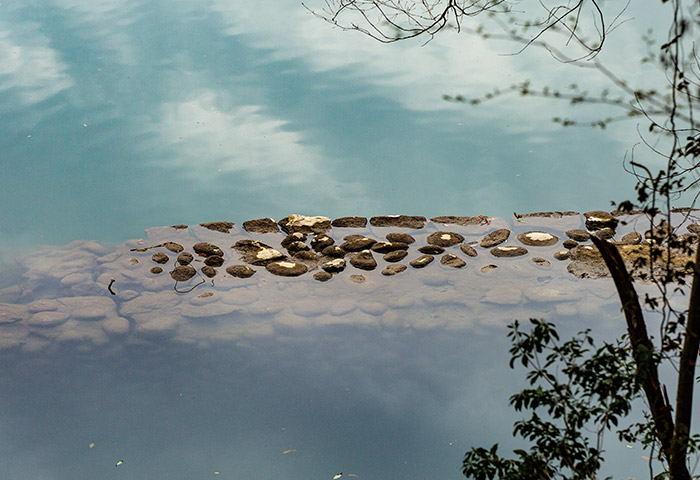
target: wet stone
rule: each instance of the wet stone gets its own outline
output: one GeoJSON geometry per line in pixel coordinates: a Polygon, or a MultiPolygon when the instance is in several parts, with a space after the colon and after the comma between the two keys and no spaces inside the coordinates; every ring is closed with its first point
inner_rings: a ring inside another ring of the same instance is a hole
{"type": "Polygon", "coordinates": [[[381,272],[382,275],[387,276],[392,276],[402,272],[406,270],[407,269],[406,265],[400,264],[394,264],[388,266],[384,269],[381,272]]]}
{"type": "Polygon", "coordinates": [[[409,262],[409,265],[413,267],[414,268],[423,268],[430,264],[434,259],[434,257],[433,256],[429,254],[425,254],[409,262]]]}
{"type": "Polygon", "coordinates": [[[507,229],[499,229],[488,234],[483,238],[480,244],[481,248],[489,248],[497,245],[506,241],[510,235],[510,231],[507,229]]]}
{"type": "Polygon", "coordinates": [[[203,256],[207,257],[213,255],[223,256],[223,251],[217,246],[210,243],[204,242],[194,244],[193,248],[196,253],[203,256]]]}
{"type": "Polygon", "coordinates": [[[518,214],[514,212],[514,215],[516,219],[526,218],[530,217],[537,218],[561,218],[567,216],[575,216],[580,214],[578,212],[570,211],[556,211],[552,212],[538,212],[523,214],[518,214]]]}
{"type": "Polygon", "coordinates": [[[308,216],[293,214],[280,220],[278,224],[283,231],[288,234],[298,232],[309,234],[317,234],[327,232],[331,227],[330,218],[319,216],[308,216]]]}
{"type": "Polygon", "coordinates": [[[551,262],[543,258],[539,257],[534,257],[530,260],[538,266],[543,267],[547,267],[551,266],[551,262]]]}
{"type": "Polygon", "coordinates": [[[390,233],[386,235],[386,239],[390,242],[395,243],[393,242],[398,242],[407,244],[411,244],[415,242],[415,238],[407,233],[393,232],[395,233],[390,233]]]}
{"type": "Polygon", "coordinates": [[[238,278],[249,278],[255,274],[255,270],[250,267],[246,265],[233,265],[226,268],[226,272],[232,276],[238,278]]]}
{"type": "Polygon", "coordinates": [[[333,275],[332,274],[325,271],[321,271],[314,274],[313,277],[315,280],[323,282],[327,281],[331,279],[333,275]]]}
{"type": "Polygon", "coordinates": [[[423,228],[427,220],[425,217],[419,216],[393,215],[389,216],[375,216],[370,219],[370,224],[375,227],[395,227],[402,228],[419,229],[423,228]]]}
{"type": "Polygon", "coordinates": [[[478,254],[476,250],[470,245],[460,245],[460,250],[466,255],[470,257],[476,257],[478,254]]]}
{"type": "Polygon", "coordinates": [[[339,247],[348,252],[356,252],[364,250],[369,248],[376,243],[376,240],[366,237],[362,236],[359,238],[353,238],[346,241],[339,247]]]}
{"type": "Polygon", "coordinates": [[[580,244],[576,241],[571,239],[566,239],[562,244],[563,247],[567,249],[575,248],[575,247],[579,245],[580,244]]]}
{"type": "Polygon", "coordinates": [[[224,258],[220,256],[216,255],[212,255],[212,256],[207,257],[204,262],[207,266],[215,267],[219,267],[223,265],[224,263],[224,258]]]}
{"type": "Polygon", "coordinates": [[[345,260],[341,258],[338,258],[324,263],[321,267],[324,271],[331,273],[337,273],[342,272],[345,268],[346,264],[345,260]]]}
{"type": "Polygon", "coordinates": [[[596,237],[604,240],[608,240],[614,237],[615,233],[615,232],[612,228],[606,227],[601,229],[596,232],[596,237]]]}
{"type": "Polygon", "coordinates": [[[549,233],[540,231],[530,231],[518,235],[517,238],[521,243],[527,246],[550,246],[555,245],[559,241],[558,237],[549,233]]]}
{"type": "Polygon", "coordinates": [[[266,264],[265,267],[270,273],[281,276],[300,276],[308,271],[308,267],[301,263],[286,261],[277,261],[270,263],[266,264]]]}
{"type": "Polygon", "coordinates": [[[581,229],[572,229],[574,230],[569,230],[564,233],[569,237],[569,238],[578,242],[585,242],[590,240],[590,233],[585,230],[581,229]]]}
{"type": "Polygon", "coordinates": [[[155,266],[150,269],[150,273],[155,274],[159,274],[163,272],[163,270],[161,267],[155,266]]]}
{"type": "Polygon", "coordinates": [[[169,257],[166,254],[159,252],[153,254],[151,258],[155,262],[159,264],[165,264],[169,261],[169,257]]]}
{"type": "Polygon", "coordinates": [[[314,250],[318,252],[322,252],[324,248],[332,245],[335,243],[334,239],[325,234],[319,234],[314,236],[311,242],[311,246],[314,250]]]}
{"type": "Polygon", "coordinates": [[[234,227],[234,223],[230,222],[210,222],[206,223],[203,223],[199,225],[210,230],[219,232],[224,233],[230,233],[230,230],[234,227]]]}
{"type": "Polygon", "coordinates": [[[566,260],[570,258],[570,254],[568,250],[565,250],[554,253],[553,256],[556,260],[562,261],[566,260]]]}
{"type": "Polygon", "coordinates": [[[279,227],[277,223],[274,219],[270,218],[262,218],[260,219],[248,220],[243,223],[243,229],[248,232],[251,233],[263,234],[268,233],[280,233],[279,227]]]}
{"type": "Polygon", "coordinates": [[[216,269],[214,267],[207,265],[206,265],[201,268],[202,273],[208,277],[213,278],[217,273],[216,269]]]}
{"type": "Polygon", "coordinates": [[[641,234],[638,232],[630,232],[623,236],[620,241],[619,244],[632,245],[638,244],[641,242],[642,238],[641,234]]]}
{"type": "Polygon", "coordinates": [[[288,248],[292,244],[296,242],[300,242],[305,244],[306,238],[306,234],[300,232],[296,232],[286,236],[281,242],[281,246],[284,248],[288,248]]]}
{"type": "Polygon", "coordinates": [[[427,243],[441,247],[448,247],[460,244],[464,241],[464,237],[458,233],[450,232],[435,232],[427,237],[427,243]]]}
{"type": "Polygon", "coordinates": [[[397,251],[390,252],[384,255],[383,258],[386,261],[392,263],[400,261],[405,258],[408,254],[409,253],[405,250],[395,250],[397,251]]]}
{"type": "Polygon", "coordinates": [[[466,266],[466,262],[457,256],[453,254],[446,254],[441,258],[440,263],[443,265],[454,268],[461,268],[466,266]]]}
{"type": "Polygon", "coordinates": [[[192,278],[196,273],[195,269],[188,265],[181,265],[174,268],[175,269],[169,273],[173,279],[177,281],[186,281],[192,278]]]}
{"type": "Polygon", "coordinates": [[[489,264],[490,265],[486,265],[480,268],[480,270],[482,273],[486,273],[498,268],[497,265],[489,264]]]}
{"type": "Polygon", "coordinates": [[[354,274],[349,276],[350,281],[351,281],[354,283],[361,284],[365,282],[366,280],[366,278],[362,275],[358,274],[354,274]]]}
{"type": "Polygon", "coordinates": [[[525,255],[528,253],[527,249],[519,246],[504,246],[499,247],[495,247],[490,250],[491,254],[496,257],[515,257],[525,255]]]}
{"type": "Polygon", "coordinates": [[[377,242],[371,246],[371,250],[375,252],[383,254],[398,250],[406,250],[410,247],[407,243],[399,242],[393,242],[389,243],[385,242],[377,242]]]}
{"type": "Polygon", "coordinates": [[[163,245],[166,249],[174,253],[179,253],[183,251],[184,247],[181,245],[175,242],[165,242],[163,245]]]}
{"type": "Polygon", "coordinates": [[[247,239],[236,242],[233,247],[236,251],[242,254],[242,259],[247,263],[254,265],[265,265],[271,262],[280,260],[285,257],[282,253],[263,243],[256,241],[247,239]]]}
{"type": "Polygon", "coordinates": [[[373,257],[371,251],[367,250],[363,250],[353,256],[350,260],[351,265],[359,269],[366,270],[374,270],[377,266],[377,262],[373,257]]]}
{"type": "Polygon", "coordinates": [[[608,212],[602,211],[592,211],[584,213],[586,228],[590,231],[596,231],[608,227],[613,229],[617,227],[618,221],[613,215],[608,212]]]}
{"type": "Polygon", "coordinates": [[[182,252],[184,253],[179,254],[176,261],[182,265],[186,265],[190,264],[193,260],[193,256],[191,253],[187,252],[182,252]]]}
{"type": "Polygon", "coordinates": [[[294,255],[299,252],[310,252],[310,247],[305,243],[301,241],[295,241],[290,244],[286,247],[289,253],[293,255],[294,255]]]}
{"type": "Polygon", "coordinates": [[[367,219],[364,217],[353,216],[351,217],[342,217],[332,220],[332,227],[345,228],[362,228],[366,227],[367,223],[367,219]]]}
{"type": "Polygon", "coordinates": [[[335,258],[343,258],[347,252],[338,246],[332,245],[323,249],[321,253],[326,257],[335,258]]]}
{"type": "Polygon", "coordinates": [[[447,225],[448,224],[454,224],[462,226],[467,226],[484,225],[484,217],[475,217],[453,216],[440,216],[438,217],[430,218],[433,222],[447,225]]]}
{"type": "Polygon", "coordinates": [[[307,262],[315,262],[319,260],[320,256],[309,250],[301,250],[294,253],[292,257],[299,260],[307,262]]]}
{"type": "Polygon", "coordinates": [[[431,255],[440,255],[444,253],[445,249],[439,246],[433,245],[428,245],[418,248],[419,252],[424,254],[431,255]]]}

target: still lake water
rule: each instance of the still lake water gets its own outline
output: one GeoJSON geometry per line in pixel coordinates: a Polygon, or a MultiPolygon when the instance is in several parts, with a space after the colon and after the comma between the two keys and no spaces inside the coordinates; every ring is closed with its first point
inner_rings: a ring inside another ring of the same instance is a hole
{"type": "MultiPolygon", "coordinates": [[[[75,298],[109,296],[89,289],[103,272],[105,258],[152,226],[220,220],[235,221],[300,213],[331,216],[392,214],[509,216],[512,211],[605,209],[634,183],[621,167],[623,155],[637,139],[634,126],[613,126],[604,133],[556,128],[549,119],[562,112],[549,103],[500,101],[476,108],[442,102],[442,94],[477,96],[497,85],[505,86],[528,79],[569,82],[562,67],[539,55],[499,56],[513,48],[449,33],[424,46],[409,43],[386,46],[331,28],[294,1],[157,1],[11,0],[0,3],[0,127],[0,301],[3,309],[60,299],[64,308],[75,298]],[[92,254],[89,270],[54,270],[83,260],[92,254]],[[42,246],[38,260],[21,256],[42,246]],[[64,280],[77,273],[90,279],[64,280]]],[[[460,478],[461,457],[470,446],[512,445],[507,397],[517,389],[522,376],[507,369],[506,323],[538,315],[562,321],[565,329],[595,328],[602,338],[617,336],[621,319],[608,281],[577,282],[557,263],[551,273],[512,269],[485,278],[475,271],[461,277],[436,264],[392,283],[377,274],[365,285],[295,279],[245,287],[257,314],[243,308],[210,324],[188,316],[194,330],[145,335],[107,336],[98,322],[65,321],[84,336],[64,342],[68,326],[27,333],[20,348],[8,348],[0,358],[0,478],[15,480],[261,478],[331,478],[339,472],[359,478],[410,479],[460,478]],[[522,289],[551,284],[572,296],[561,302],[536,301],[537,296],[499,303],[487,292],[500,282],[522,289]],[[338,298],[346,305],[329,315],[327,301],[338,298]]],[[[637,54],[625,39],[647,30],[644,21],[630,21],[622,26],[606,59],[641,78],[649,74],[629,60],[637,54]]],[[[638,450],[611,445],[611,470],[621,478],[643,476],[646,468],[638,450]]],[[[178,296],[163,286],[145,291],[177,304],[198,298],[178,296]]],[[[0,324],[3,340],[25,326],[0,324]]],[[[598,87],[598,80],[579,71],[578,77],[598,87]]],[[[219,293],[244,291],[224,286],[219,293]]]]}

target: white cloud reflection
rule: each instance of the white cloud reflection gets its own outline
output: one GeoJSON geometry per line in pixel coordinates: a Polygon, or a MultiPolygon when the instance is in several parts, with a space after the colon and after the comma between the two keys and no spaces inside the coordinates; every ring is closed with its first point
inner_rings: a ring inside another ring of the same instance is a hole
{"type": "Polygon", "coordinates": [[[0,91],[13,91],[23,105],[31,105],[41,102],[74,85],[74,81],[67,72],[68,67],[61,59],[59,54],[53,49],[49,47],[49,39],[39,31],[39,26],[30,22],[12,25],[0,21],[0,91]]]}

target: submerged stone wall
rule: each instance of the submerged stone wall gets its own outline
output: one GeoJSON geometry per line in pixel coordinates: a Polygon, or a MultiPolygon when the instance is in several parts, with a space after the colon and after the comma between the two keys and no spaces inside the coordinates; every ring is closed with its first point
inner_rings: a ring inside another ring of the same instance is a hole
{"type": "MultiPolygon", "coordinates": [[[[36,250],[17,260],[16,279],[0,291],[0,351],[40,352],[67,345],[88,351],[97,348],[121,348],[142,343],[170,341],[203,345],[255,335],[270,335],[301,326],[368,323],[415,328],[471,328],[521,318],[555,315],[568,318],[600,311],[620,315],[611,280],[589,280],[606,276],[607,271],[590,241],[591,234],[614,241],[629,261],[643,254],[649,225],[644,215],[618,216],[600,211],[583,213],[551,212],[513,216],[512,221],[489,217],[446,217],[394,216],[328,218],[291,215],[278,221],[269,218],[245,221],[240,227],[229,221],[148,229],[147,238],[132,240],[115,248],[88,241],[36,250]]],[[[681,235],[696,236],[700,231],[698,211],[677,211],[681,235]]]]}

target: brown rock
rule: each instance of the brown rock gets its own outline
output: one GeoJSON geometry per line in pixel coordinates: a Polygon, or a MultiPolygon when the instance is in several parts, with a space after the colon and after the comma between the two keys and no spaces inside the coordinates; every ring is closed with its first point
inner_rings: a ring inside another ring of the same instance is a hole
{"type": "Polygon", "coordinates": [[[332,274],[325,271],[321,271],[314,274],[313,277],[315,280],[323,282],[330,280],[333,276],[332,274]]]}
{"type": "Polygon", "coordinates": [[[178,282],[182,281],[186,281],[192,278],[196,273],[195,269],[188,265],[181,265],[176,267],[173,271],[170,272],[171,277],[178,282]]]}
{"type": "Polygon", "coordinates": [[[365,282],[366,280],[366,278],[362,275],[356,274],[352,274],[354,275],[350,275],[349,278],[353,283],[361,284],[365,282]]]}
{"type": "Polygon", "coordinates": [[[602,211],[592,211],[584,213],[586,228],[590,231],[596,231],[608,227],[615,229],[619,221],[608,212],[602,211]]]}
{"type": "Polygon", "coordinates": [[[450,232],[435,232],[427,237],[427,243],[441,247],[448,247],[460,244],[464,241],[464,237],[458,233],[450,232]]]}
{"type": "Polygon", "coordinates": [[[196,253],[203,256],[207,257],[213,255],[224,256],[223,252],[218,246],[204,242],[194,244],[193,248],[196,253]]]}
{"type": "Polygon", "coordinates": [[[549,246],[554,245],[560,241],[558,237],[549,233],[540,231],[532,231],[528,232],[522,233],[517,236],[519,241],[525,245],[530,246],[549,246]]]}
{"type": "Polygon", "coordinates": [[[166,254],[159,252],[152,254],[152,260],[157,263],[160,264],[165,264],[169,261],[169,257],[166,254]]]}
{"type": "Polygon", "coordinates": [[[637,232],[630,232],[622,237],[619,243],[622,244],[631,245],[638,244],[641,242],[642,238],[641,234],[637,232]]]}
{"type": "Polygon", "coordinates": [[[419,229],[423,228],[427,220],[425,217],[419,216],[391,215],[393,216],[375,216],[370,219],[370,225],[377,227],[395,227],[402,228],[419,229]]]}
{"type": "Polygon", "coordinates": [[[206,265],[201,268],[202,273],[208,277],[213,278],[217,273],[216,269],[211,266],[207,265],[206,265]]]}
{"type": "Polygon", "coordinates": [[[362,236],[359,238],[354,238],[346,241],[339,247],[348,252],[356,252],[368,249],[377,242],[373,239],[366,237],[362,236]]]}
{"type": "Polygon", "coordinates": [[[186,265],[190,264],[193,260],[193,256],[191,253],[187,252],[183,252],[179,254],[176,261],[182,265],[186,265]]]}
{"type": "Polygon", "coordinates": [[[564,233],[569,237],[569,238],[578,242],[585,242],[590,240],[590,233],[585,230],[581,229],[572,229],[574,230],[569,230],[564,233]]]}
{"type": "Polygon", "coordinates": [[[319,234],[314,236],[311,242],[311,246],[314,250],[318,252],[322,252],[324,248],[332,245],[335,243],[334,239],[325,234],[319,234]]]}
{"type": "Polygon", "coordinates": [[[271,218],[260,218],[262,219],[249,220],[244,222],[243,225],[244,230],[250,233],[264,234],[267,233],[280,233],[279,227],[275,220],[271,218]]]}
{"type": "Polygon", "coordinates": [[[226,272],[232,276],[238,278],[248,278],[255,274],[255,270],[250,267],[246,265],[233,265],[226,268],[226,272]]]}
{"type": "Polygon", "coordinates": [[[486,273],[498,268],[497,265],[489,264],[490,265],[486,265],[480,268],[480,270],[482,273],[486,273]]]}
{"type": "Polygon", "coordinates": [[[220,256],[216,255],[212,255],[207,257],[204,261],[205,265],[213,267],[218,267],[222,266],[224,262],[224,258],[220,256]]]}
{"type": "Polygon", "coordinates": [[[377,267],[377,263],[375,259],[374,259],[370,250],[364,250],[359,252],[352,257],[350,262],[353,266],[359,269],[366,270],[373,270],[377,267]]]}
{"type": "Polygon", "coordinates": [[[431,255],[440,255],[444,253],[445,249],[439,246],[433,245],[428,245],[420,247],[419,246],[418,251],[421,253],[431,255]]]}
{"type": "Polygon", "coordinates": [[[394,232],[395,233],[390,233],[386,235],[386,239],[390,242],[398,242],[402,243],[411,244],[415,242],[415,238],[410,235],[406,233],[394,232]]]}
{"type": "Polygon", "coordinates": [[[456,268],[461,268],[466,266],[466,262],[457,256],[453,254],[445,254],[441,259],[441,264],[449,267],[456,268]]]}
{"type": "Polygon", "coordinates": [[[531,259],[537,266],[544,267],[549,267],[551,266],[551,262],[543,258],[539,257],[534,257],[531,259]]]}
{"type": "Polygon", "coordinates": [[[331,273],[337,273],[341,272],[345,269],[346,263],[344,259],[340,258],[336,258],[336,259],[326,262],[320,266],[325,271],[331,273]]]}
{"type": "Polygon", "coordinates": [[[408,254],[409,253],[405,250],[398,250],[387,253],[383,257],[383,259],[388,262],[392,263],[397,262],[405,258],[408,254]]]}
{"type": "Polygon", "coordinates": [[[286,236],[281,242],[281,246],[284,248],[288,248],[292,243],[299,242],[305,243],[307,235],[303,233],[299,232],[295,232],[286,236]]]}
{"type": "Polygon", "coordinates": [[[454,224],[464,226],[484,225],[484,217],[482,216],[473,217],[455,216],[439,216],[431,219],[433,222],[447,225],[448,224],[454,224]]]}
{"type": "Polygon", "coordinates": [[[392,276],[402,272],[406,270],[407,268],[405,265],[399,264],[388,265],[384,270],[382,270],[381,274],[387,276],[392,276]]]}
{"type": "Polygon", "coordinates": [[[495,247],[490,250],[491,254],[496,257],[515,257],[525,255],[528,253],[527,249],[519,246],[502,246],[498,247],[495,247]]]}
{"type": "Polygon", "coordinates": [[[269,246],[261,242],[253,240],[245,239],[237,242],[232,246],[236,251],[242,254],[241,258],[247,263],[254,265],[258,265],[262,266],[272,262],[281,260],[285,258],[283,254],[269,246]]]}
{"type": "Polygon", "coordinates": [[[483,238],[480,244],[481,248],[489,248],[497,245],[506,241],[510,235],[510,231],[507,229],[499,229],[488,234],[483,238]]]}
{"type": "Polygon", "coordinates": [[[188,229],[188,225],[180,224],[178,225],[174,225],[170,227],[174,229],[176,230],[179,230],[188,229]]]}
{"type": "Polygon", "coordinates": [[[366,217],[360,217],[354,216],[352,217],[341,217],[333,220],[332,225],[333,227],[344,228],[362,228],[366,227],[367,221],[366,217]]]}
{"type": "Polygon", "coordinates": [[[219,232],[224,233],[230,233],[230,230],[234,227],[234,223],[230,222],[211,222],[207,223],[203,223],[199,225],[210,230],[219,232]]]}
{"type": "Polygon", "coordinates": [[[184,247],[181,245],[177,243],[173,242],[165,242],[163,245],[166,249],[170,251],[175,253],[179,253],[183,251],[184,247]]]}
{"type": "Polygon", "coordinates": [[[288,234],[298,232],[309,234],[317,234],[327,232],[331,227],[331,223],[329,217],[313,216],[308,216],[293,214],[280,220],[278,224],[283,231],[288,234]]]}
{"type": "Polygon", "coordinates": [[[433,256],[429,254],[425,254],[409,262],[410,263],[408,264],[414,268],[423,268],[429,264],[434,260],[433,256]]]}
{"type": "Polygon", "coordinates": [[[570,258],[570,254],[568,250],[565,250],[554,253],[553,256],[554,258],[560,261],[566,260],[570,258]]]}
{"type": "Polygon", "coordinates": [[[567,249],[575,248],[575,247],[579,245],[579,243],[574,240],[570,239],[566,239],[562,244],[563,247],[567,249]]]}
{"type": "Polygon", "coordinates": [[[150,271],[153,274],[159,274],[163,272],[163,270],[161,267],[155,266],[151,268],[150,271]]]}
{"type": "Polygon", "coordinates": [[[472,257],[476,257],[478,254],[477,252],[472,246],[468,245],[461,245],[460,248],[461,251],[468,256],[472,257]]]}
{"type": "Polygon", "coordinates": [[[597,237],[604,240],[608,240],[614,237],[615,233],[613,229],[609,227],[606,227],[599,230],[595,233],[596,237],[597,237]]]}
{"type": "Polygon", "coordinates": [[[406,250],[410,247],[407,243],[399,242],[393,242],[389,243],[385,242],[377,242],[371,246],[371,250],[375,252],[383,254],[398,250],[406,250]]]}
{"type": "Polygon", "coordinates": [[[336,245],[332,245],[323,249],[321,253],[325,256],[332,258],[343,258],[346,254],[345,250],[336,245]]]}
{"type": "Polygon", "coordinates": [[[285,261],[277,261],[266,264],[265,267],[270,273],[281,276],[298,276],[303,274],[308,271],[308,267],[301,263],[285,261]]]}

